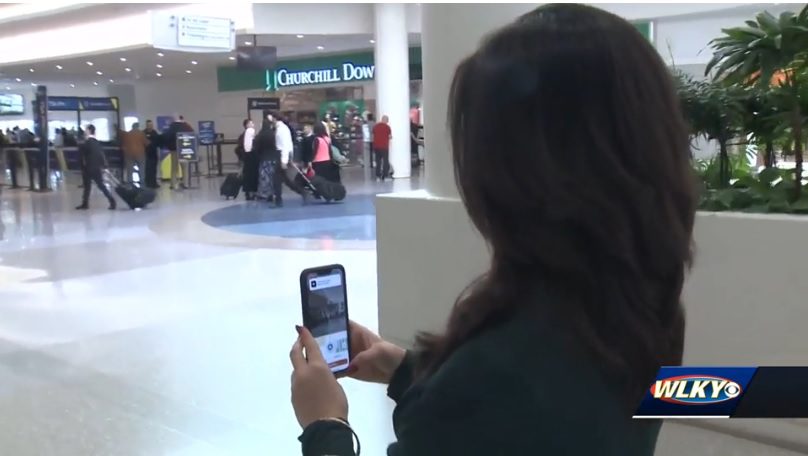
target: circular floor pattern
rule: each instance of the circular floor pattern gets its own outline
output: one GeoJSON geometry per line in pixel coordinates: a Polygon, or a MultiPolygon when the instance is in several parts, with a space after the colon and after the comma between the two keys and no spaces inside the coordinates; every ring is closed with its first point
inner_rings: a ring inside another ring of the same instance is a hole
{"type": "Polygon", "coordinates": [[[209,226],[237,233],[286,238],[326,240],[348,240],[371,241],[376,239],[374,195],[351,195],[344,202],[327,204],[319,201],[313,201],[308,206],[303,206],[298,198],[290,198],[281,209],[272,208],[266,202],[235,202],[231,205],[211,211],[203,215],[201,220],[209,226]]]}

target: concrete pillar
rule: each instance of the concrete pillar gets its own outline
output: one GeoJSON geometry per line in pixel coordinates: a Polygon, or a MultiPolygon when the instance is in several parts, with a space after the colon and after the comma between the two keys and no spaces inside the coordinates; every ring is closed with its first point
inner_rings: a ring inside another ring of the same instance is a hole
{"type": "Polygon", "coordinates": [[[411,171],[409,131],[409,60],[408,37],[406,18],[406,5],[402,4],[374,4],[375,26],[375,46],[374,50],[375,66],[375,77],[377,100],[377,121],[384,115],[389,115],[392,134],[390,150],[390,162],[393,167],[395,178],[409,178],[411,171]]]}

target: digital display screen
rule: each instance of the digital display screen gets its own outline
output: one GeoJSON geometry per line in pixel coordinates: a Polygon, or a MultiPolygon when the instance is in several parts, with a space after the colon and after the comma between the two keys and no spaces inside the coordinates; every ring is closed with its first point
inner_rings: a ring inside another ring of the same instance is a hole
{"type": "Polygon", "coordinates": [[[348,322],[346,294],[343,273],[339,268],[330,271],[321,273],[310,273],[305,277],[307,297],[304,303],[304,320],[307,327],[317,341],[324,358],[333,373],[347,369],[349,363],[348,322]]]}
{"type": "Polygon", "coordinates": [[[21,115],[25,113],[24,106],[24,99],[22,95],[18,94],[0,94],[0,115],[21,115]]]}
{"type": "Polygon", "coordinates": [[[243,70],[265,70],[272,69],[277,63],[277,48],[273,46],[241,46],[237,48],[237,68],[243,70]]]}

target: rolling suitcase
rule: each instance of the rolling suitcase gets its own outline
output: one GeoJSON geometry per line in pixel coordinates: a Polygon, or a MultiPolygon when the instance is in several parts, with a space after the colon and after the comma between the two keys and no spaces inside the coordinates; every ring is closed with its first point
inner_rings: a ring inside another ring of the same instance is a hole
{"type": "Polygon", "coordinates": [[[225,197],[227,200],[231,199],[236,199],[238,196],[242,186],[242,179],[240,175],[236,173],[231,173],[226,176],[220,188],[220,195],[225,197]]]}
{"type": "Polygon", "coordinates": [[[124,183],[117,179],[112,173],[107,170],[106,173],[108,180],[114,185],[114,189],[117,195],[132,209],[144,208],[156,199],[156,192],[152,189],[138,187],[128,183],[124,183]]]}
{"type": "Polygon", "coordinates": [[[315,175],[309,180],[315,189],[314,192],[328,202],[333,201],[340,201],[344,199],[346,195],[346,189],[342,184],[330,181],[319,175],[315,175]]]}

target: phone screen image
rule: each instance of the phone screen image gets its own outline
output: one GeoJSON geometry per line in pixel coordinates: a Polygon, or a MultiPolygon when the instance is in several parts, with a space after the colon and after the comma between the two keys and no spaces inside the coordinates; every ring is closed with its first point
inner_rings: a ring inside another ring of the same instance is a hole
{"type": "Polygon", "coordinates": [[[304,324],[316,339],[325,360],[332,372],[337,373],[343,371],[348,368],[350,350],[349,346],[347,298],[344,269],[340,266],[329,266],[305,270],[301,275],[301,290],[303,305],[303,314],[304,324]]]}

